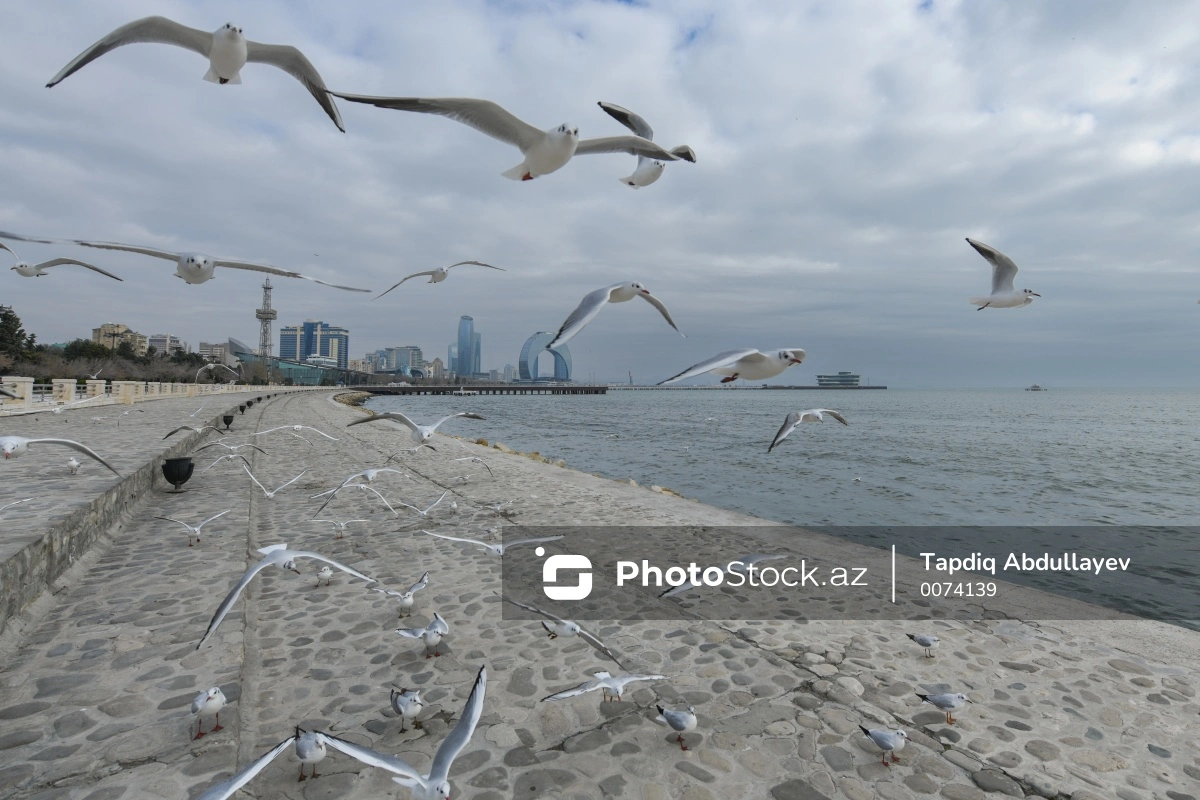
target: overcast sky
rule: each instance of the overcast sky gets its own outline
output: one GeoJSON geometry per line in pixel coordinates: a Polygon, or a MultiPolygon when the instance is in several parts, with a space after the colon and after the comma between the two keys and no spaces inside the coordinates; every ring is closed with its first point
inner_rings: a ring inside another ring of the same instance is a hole
{"type": "MultiPolygon", "coordinates": [[[[352,357],[389,345],[415,344],[444,360],[461,314],[474,316],[486,369],[513,363],[530,333],[557,328],[586,291],[623,280],[641,280],[668,305],[686,340],[641,301],[611,306],[570,343],[578,379],[658,381],[722,349],[803,347],[809,359],[777,380],[808,385],[815,374],[850,369],[890,386],[1200,386],[1200,210],[1200,31],[1193,2],[839,2],[687,0],[663,2],[181,2],[177,0],[55,0],[8,15],[0,53],[0,229],[36,236],[103,239],[268,262],[326,280],[382,291],[406,274],[472,258],[508,269],[507,273],[462,266],[440,285],[411,281],[380,300],[291,279],[273,279],[280,326],[314,318],[350,328],[352,357]],[[299,83],[269,65],[249,64],[240,86],[205,83],[206,60],[184,49],[146,43],[117,49],[49,90],[44,84],[79,52],[120,24],[152,13],[207,31],[233,21],[252,40],[297,45],[336,91],[404,96],[462,96],[492,99],[540,129],[570,122],[584,138],[624,132],[595,102],[617,102],[645,116],[663,145],[691,144],[699,163],[672,163],[657,184],[636,191],[617,182],[634,168],[632,155],[580,156],[558,172],[519,184],[499,176],[522,159],[517,150],[444,118],[338,102],[348,133],[340,133],[299,83]],[[1016,285],[1043,295],[1027,308],[975,311],[966,298],[990,290],[990,267],[963,240],[969,235],[1002,250],[1021,266],[1016,285]]],[[[221,268],[206,285],[187,286],[168,262],[132,254],[10,243],[27,260],[74,255],[125,277],[124,284],[65,266],[38,280],[0,271],[0,297],[43,342],[67,341],[108,320],[197,342],[233,336],[255,345],[262,275],[221,268]]]]}

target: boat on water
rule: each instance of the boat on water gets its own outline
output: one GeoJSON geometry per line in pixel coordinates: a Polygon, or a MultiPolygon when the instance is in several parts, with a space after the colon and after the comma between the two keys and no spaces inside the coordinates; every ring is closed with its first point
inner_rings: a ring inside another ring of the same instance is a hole
{"type": "Polygon", "coordinates": [[[1034,384],[1026,388],[1026,391],[1046,391],[1045,388],[1037,384],[1034,384]]]}
{"type": "Polygon", "coordinates": [[[457,389],[452,392],[452,396],[476,396],[480,394],[477,390],[457,389]]]}

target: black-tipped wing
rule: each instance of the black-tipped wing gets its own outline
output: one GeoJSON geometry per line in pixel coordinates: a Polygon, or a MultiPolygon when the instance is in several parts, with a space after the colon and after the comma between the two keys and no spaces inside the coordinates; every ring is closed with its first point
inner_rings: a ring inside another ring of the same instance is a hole
{"type": "Polygon", "coordinates": [[[196,646],[197,651],[205,643],[216,630],[240,595],[243,590],[256,575],[275,561],[269,557],[257,563],[242,576],[218,607],[211,620],[206,631],[196,646]]]}
{"type": "Polygon", "coordinates": [[[768,453],[790,436],[797,426],[801,418],[800,412],[792,412],[787,415],[782,426],[778,431],[768,449],[768,453]]]}
{"type": "Polygon", "coordinates": [[[360,424],[385,420],[390,420],[402,423],[419,436],[420,432],[419,428],[416,423],[402,413],[398,412],[385,412],[387,413],[377,414],[355,420],[347,424],[348,427],[360,424]]]}
{"type": "Polygon", "coordinates": [[[306,551],[289,551],[290,555],[297,557],[312,558],[326,563],[340,570],[369,583],[378,583],[377,579],[375,579],[341,563],[314,552],[306,551]]]}
{"type": "Polygon", "coordinates": [[[631,130],[636,136],[653,141],[654,133],[650,125],[639,115],[616,104],[599,101],[598,104],[600,108],[627,128],[631,130]]]}
{"type": "Polygon", "coordinates": [[[208,57],[213,41],[214,34],[185,26],[161,16],[150,16],[131,22],[116,29],[82,52],[49,81],[47,88],[54,86],[89,63],[119,47],[135,43],[160,43],[178,46],[191,50],[203,56],[208,57]]]}
{"type": "Polygon", "coordinates": [[[418,778],[422,777],[416,769],[397,757],[385,755],[370,749],[339,738],[327,733],[317,731],[316,733],[326,744],[343,753],[365,764],[399,775],[412,778],[418,778]]]}
{"type": "Polygon", "coordinates": [[[52,438],[41,438],[37,439],[30,439],[28,443],[41,443],[62,445],[78,451],[99,462],[119,477],[122,477],[119,471],[91,449],[82,444],[71,440],[52,438]]]}
{"type": "Polygon", "coordinates": [[[470,741],[482,712],[486,690],[487,674],[485,665],[480,668],[476,680],[464,706],[460,719],[438,748],[430,768],[429,781],[435,786],[446,780],[453,762],[470,741]]]}
{"type": "Polygon", "coordinates": [[[580,140],[575,151],[575,155],[597,154],[604,153],[623,153],[650,158],[662,161],[670,161],[681,160],[676,154],[647,139],[637,136],[627,136],[599,137],[580,140]]]}
{"type": "Polygon", "coordinates": [[[587,294],[565,320],[555,337],[545,348],[550,349],[564,344],[576,335],[593,319],[598,315],[601,310],[608,302],[613,292],[626,284],[615,284],[608,287],[598,289],[587,294]]]}
{"type": "Polygon", "coordinates": [[[247,40],[247,61],[272,65],[286,72],[301,82],[339,129],[345,131],[339,111],[330,96],[318,71],[301,51],[293,46],[265,44],[247,40]]]}
{"type": "Polygon", "coordinates": [[[680,335],[686,337],[679,329],[663,303],[657,298],[650,294],[639,294],[640,297],[652,305],[663,317],[673,329],[680,333],[680,335]]]}
{"type": "Polygon", "coordinates": [[[56,258],[37,264],[35,269],[46,269],[61,265],[74,265],[81,266],[118,281],[123,281],[123,279],[92,264],[71,258],[56,258]]]}
{"type": "Polygon", "coordinates": [[[498,140],[514,145],[523,152],[541,139],[545,133],[520,119],[496,103],[486,100],[470,98],[434,98],[384,97],[348,94],[331,92],[335,96],[353,102],[369,104],[384,108],[445,116],[498,140]]]}
{"type": "Polygon", "coordinates": [[[656,385],[669,384],[705,373],[717,368],[730,367],[743,359],[763,361],[768,358],[756,349],[743,349],[745,350],[726,351],[696,364],[672,377],[660,382],[656,385]]]}
{"type": "Polygon", "coordinates": [[[258,774],[269,764],[295,742],[296,737],[292,736],[282,741],[243,770],[228,780],[214,785],[198,796],[195,800],[226,800],[234,794],[258,774]]]}
{"type": "Polygon", "coordinates": [[[1007,256],[990,246],[967,237],[966,241],[993,266],[992,294],[1013,290],[1015,276],[1018,270],[1017,265],[1007,256]]]}
{"type": "Polygon", "coordinates": [[[435,430],[449,420],[458,417],[462,417],[470,419],[485,420],[486,418],[478,414],[471,412],[460,412],[458,413],[449,415],[437,421],[432,427],[435,430]]]}

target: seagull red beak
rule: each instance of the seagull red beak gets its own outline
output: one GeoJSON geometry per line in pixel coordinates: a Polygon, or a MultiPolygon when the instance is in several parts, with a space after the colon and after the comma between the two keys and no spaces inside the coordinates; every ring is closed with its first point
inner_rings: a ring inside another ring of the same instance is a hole
{"type": "Polygon", "coordinates": [[[1041,297],[1041,295],[1037,293],[1030,293],[1033,294],[1035,296],[1041,297]]]}
{"type": "Polygon", "coordinates": [[[297,574],[302,574],[301,571],[296,568],[293,567],[291,570],[297,574]]]}
{"type": "Polygon", "coordinates": [[[790,359],[790,363],[794,364],[798,364],[802,363],[801,360],[800,360],[794,358],[790,359]]]}

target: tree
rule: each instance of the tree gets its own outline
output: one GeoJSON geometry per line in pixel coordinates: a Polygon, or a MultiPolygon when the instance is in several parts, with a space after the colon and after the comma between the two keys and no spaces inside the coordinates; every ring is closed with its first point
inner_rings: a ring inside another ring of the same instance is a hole
{"type": "Polygon", "coordinates": [[[116,355],[127,360],[133,360],[137,358],[136,354],[133,347],[128,340],[120,342],[115,351],[116,355]]]}
{"type": "Polygon", "coordinates": [[[15,361],[19,361],[34,358],[36,342],[36,335],[27,335],[22,326],[20,318],[8,307],[0,307],[0,355],[8,356],[15,361]]]}
{"type": "Polygon", "coordinates": [[[65,361],[88,360],[103,360],[108,358],[110,354],[109,348],[102,344],[80,338],[67,343],[63,349],[62,356],[65,361]]]}

